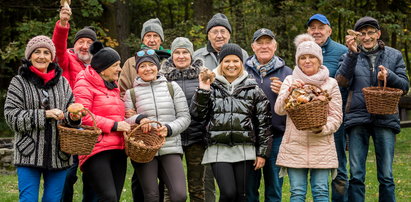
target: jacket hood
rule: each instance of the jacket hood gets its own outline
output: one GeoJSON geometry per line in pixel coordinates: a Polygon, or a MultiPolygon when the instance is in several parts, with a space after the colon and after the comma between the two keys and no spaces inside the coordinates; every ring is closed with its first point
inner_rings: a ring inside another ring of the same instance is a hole
{"type": "Polygon", "coordinates": [[[199,58],[193,59],[192,63],[191,64],[188,68],[181,70],[177,69],[174,64],[171,57],[165,61],[161,66],[161,68],[159,72],[159,74],[164,75],[167,79],[167,80],[188,79],[194,79],[198,78],[198,76],[201,70],[201,67],[204,67],[204,62],[203,60],[199,58]]]}
{"type": "MultiPolygon", "coordinates": [[[[106,92],[110,90],[105,86],[104,81],[98,73],[90,66],[89,66],[84,70],[82,71],[78,74],[77,81],[83,78],[86,80],[93,86],[97,89],[101,90],[101,91],[106,93],[106,92]]],[[[116,84],[117,86],[117,82],[115,82],[116,84]]],[[[117,89],[119,88],[114,88],[117,89]]]]}
{"type": "Polygon", "coordinates": [[[217,73],[218,66],[217,68],[212,71],[216,74],[215,80],[216,79],[214,83],[212,83],[212,86],[216,88],[220,88],[224,89],[231,94],[237,89],[242,88],[240,89],[254,87],[258,84],[257,83],[255,80],[256,79],[249,78],[249,76],[248,72],[244,70],[242,75],[236,79],[231,83],[229,83],[225,77],[217,73]],[[239,85],[242,84],[244,85],[239,85]]]}
{"type": "Polygon", "coordinates": [[[58,65],[57,63],[50,63],[48,67],[48,70],[55,70],[55,75],[50,81],[45,84],[44,85],[44,80],[30,70],[29,68],[32,64],[31,62],[23,58],[22,62],[23,62],[22,66],[19,67],[18,74],[32,83],[39,88],[42,88],[47,89],[52,87],[57,84],[62,74],[62,70],[58,65]]]}

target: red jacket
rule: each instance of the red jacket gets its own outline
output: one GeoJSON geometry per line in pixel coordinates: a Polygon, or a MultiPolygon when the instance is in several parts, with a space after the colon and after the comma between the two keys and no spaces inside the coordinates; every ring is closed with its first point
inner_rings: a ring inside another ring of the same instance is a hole
{"type": "Polygon", "coordinates": [[[69,82],[71,88],[74,88],[75,83],[76,79],[78,73],[86,68],[85,64],[78,58],[73,49],[67,49],[67,44],[68,34],[71,26],[67,23],[67,27],[63,27],[60,25],[60,21],[57,21],[53,33],[52,40],[56,48],[56,58],[59,65],[63,70],[63,75],[69,82]]]}
{"type": "MultiPolygon", "coordinates": [[[[92,154],[79,156],[80,164],[80,168],[88,158],[102,151],[118,149],[124,149],[124,143],[123,132],[111,131],[112,128],[115,122],[124,121],[125,109],[124,103],[120,98],[120,91],[118,87],[110,90],[106,87],[103,80],[97,72],[92,67],[88,67],[79,73],[77,79],[73,92],[76,99],[76,103],[81,103],[94,114],[97,126],[97,127],[101,129],[103,133],[98,137],[98,141],[91,153],[92,154]]],[[[82,124],[92,126],[93,122],[91,116],[87,115],[82,120],[82,124]]]]}

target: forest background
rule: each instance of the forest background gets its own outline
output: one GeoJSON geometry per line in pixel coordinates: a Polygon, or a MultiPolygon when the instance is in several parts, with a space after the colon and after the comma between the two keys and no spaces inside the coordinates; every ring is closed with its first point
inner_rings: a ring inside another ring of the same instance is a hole
{"type": "MultiPolygon", "coordinates": [[[[253,33],[258,29],[263,27],[271,29],[276,35],[276,39],[279,44],[276,55],[284,58],[288,66],[293,67],[295,48],[293,42],[294,37],[306,31],[306,23],[310,16],[316,13],[322,13],[330,20],[333,31],[331,38],[343,44],[347,29],[352,29],[355,23],[360,17],[368,15],[379,20],[382,30],[382,39],[387,45],[402,51],[409,75],[411,72],[411,53],[410,49],[411,41],[411,0],[308,0],[304,1],[288,0],[153,0],[146,1],[140,0],[72,0],[71,5],[73,14],[70,22],[69,47],[71,47],[76,32],[85,26],[92,25],[97,29],[98,39],[108,46],[115,48],[120,53],[123,62],[139,49],[141,42],[140,36],[142,25],[146,20],[156,17],[161,20],[165,34],[164,48],[169,48],[173,39],[179,36],[185,36],[192,41],[196,49],[203,47],[207,41],[205,30],[208,20],[217,12],[224,13],[228,17],[233,29],[230,41],[238,44],[252,56],[251,46],[253,33]]],[[[58,19],[58,10],[60,6],[60,1],[40,0],[0,0],[0,103],[2,107],[10,79],[16,74],[28,40],[37,35],[46,35],[51,37],[55,23],[58,19]]],[[[0,136],[10,136],[9,130],[4,123],[3,107],[0,108],[0,136]]]]}

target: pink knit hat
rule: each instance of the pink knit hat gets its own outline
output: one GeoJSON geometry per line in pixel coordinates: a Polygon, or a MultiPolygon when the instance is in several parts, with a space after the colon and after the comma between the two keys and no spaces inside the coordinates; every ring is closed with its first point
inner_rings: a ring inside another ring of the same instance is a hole
{"type": "Polygon", "coordinates": [[[53,62],[56,54],[56,50],[54,44],[50,38],[46,36],[42,35],[38,35],[40,36],[33,37],[27,44],[25,51],[25,57],[28,61],[33,52],[38,48],[46,48],[50,50],[52,56],[52,60],[53,62]]]}
{"type": "Polygon", "coordinates": [[[321,66],[323,63],[323,59],[322,50],[320,46],[316,43],[315,44],[315,40],[311,35],[307,34],[300,34],[302,35],[298,35],[294,40],[294,44],[295,44],[297,48],[295,58],[297,66],[298,64],[298,58],[302,55],[306,54],[310,54],[315,56],[319,59],[321,66]]]}

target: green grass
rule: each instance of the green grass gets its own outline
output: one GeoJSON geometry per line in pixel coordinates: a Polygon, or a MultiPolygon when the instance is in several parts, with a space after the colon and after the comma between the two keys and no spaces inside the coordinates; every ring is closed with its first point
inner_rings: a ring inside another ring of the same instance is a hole
{"type": "MultiPolygon", "coordinates": [[[[401,133],[397,135],[394,164],[393,168],[396,185],[396,197],[398,202],[406,202],[411,201],[411,146],[411,128],[403,129],[401,133]]],[[[371,202],[378,201],[378,182],[376,176],[376,169],[374,148],[371,142],[367,163],[366,190],[366,200],[364,201],[371,202]]],[[[1,175],[0,180],[0,201],[7,202],[18,201],[17,175],[1,175]]],[[[133,169],[130,163],[129,165],[121,199],[122,202],[127,202],[132,201],[131,191],[131,178],[133,169]]],[[[75,186],[74,201],[81,201],[82,190],[81,181],[81,177],[75,186]]],[[[283,201],[289,201],[289,183],[288,178],[284,178],[283,195],[283,201]]],[[[307,201],[312,201],[311,195],[309,189],[307,196],[307,201]]],[[[263,196],[264,188],[262,185],[260,189],[261,196],[263,196]]],[[[260,196],[260,201],[263,201],[263,197],[260,196]]]]}

